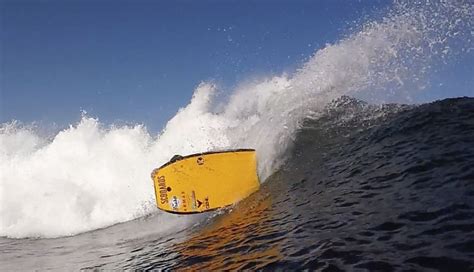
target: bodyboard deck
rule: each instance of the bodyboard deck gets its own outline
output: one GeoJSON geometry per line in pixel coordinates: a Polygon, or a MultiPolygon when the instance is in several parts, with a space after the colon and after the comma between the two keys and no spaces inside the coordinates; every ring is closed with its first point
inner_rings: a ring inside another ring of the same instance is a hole
{"type": "Polygon", "coordinates": [[[234,204],[258,190],[260,185],[257,173],[256,160],[256,152],[252,149],[241,149],[237,150],[232,150],[194,154],[183,157],[179,156],[175,156],[171,161],[152,171],[152,177],[154,184],[157,205],[159,209],[169,212],[186,214],[191,213],[198,213],[213,210],[234,204]]]}

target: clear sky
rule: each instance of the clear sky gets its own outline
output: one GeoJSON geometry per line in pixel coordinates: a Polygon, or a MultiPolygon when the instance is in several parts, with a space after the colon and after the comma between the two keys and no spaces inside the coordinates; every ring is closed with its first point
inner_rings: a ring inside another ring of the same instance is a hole
{"type": "MultiPolygon", "coordinates": [[[[159,130],[179,109],[188,103],[196,86],[202,81],[213,80],[228,88],[244,80],[261,75],[269,75],[294,70],[317,50],[344,37],[357,22],[383,15],[390,5],[390,1],[344,1],[340,0],[308,1],[209,1],[105,1],[44,0],[28,1],[1,1],[1,101],[0,124],[15,119],[26,123],[36,121],[66,125],[78,120],[83,109],[105,123],[122,122],[144,123],[153,131],[159,130]]],[[[472,58],[460,61],[446,72],[451,79],[450,87],[459,91],[444,94],[439,87],[423,100],[462,95],[473,95],[472,81],[466,81],[474,66],[472,58]],[[456,82],[457,76],[464,79],[456,82]]]]}

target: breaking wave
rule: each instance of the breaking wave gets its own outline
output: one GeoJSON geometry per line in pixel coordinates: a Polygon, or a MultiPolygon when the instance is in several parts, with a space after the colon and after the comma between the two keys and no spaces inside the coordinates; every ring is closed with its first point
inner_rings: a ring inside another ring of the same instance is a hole
{"type": "Polygon", "coordinates": [[[71,235],[134,219],[156,211],[150,173],[152,169],[166,162],[175,154],[185,154],[231,148],[255,148],[258,154],[259,174],[262,182],[282,165],[303,120],[308,117],[316,118],[327,103],[346,94],[374,103],[391,102],[410,102],[411,95],[429,85],[429,73],[439,64],[463,54],[470,54],[473,47],[473,5],[463,1],[411,4],[395,2],[391,10],[384,18],[357,26],[352,34],[319,50],[295,72],[244,83],[236,87],[228,101],[218,107],[215,94],[219,87],[211,82],[203,82],[196,89],[189,105],[179,110],[159,135],[151,135],[144,125],[121,126],[100,124],[99,119],[84,115],[80,121],[60,131],[52,137],[43,137],[32,127],[15,122],[2,124],[0,128],[0,201],[0,236],[19,238],[26,237],[54,237],[71,235]]]}

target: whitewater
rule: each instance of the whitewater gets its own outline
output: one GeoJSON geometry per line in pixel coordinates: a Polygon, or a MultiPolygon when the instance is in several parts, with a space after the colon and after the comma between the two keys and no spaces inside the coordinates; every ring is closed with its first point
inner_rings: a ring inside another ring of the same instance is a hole
{"type": "Polygon", "coordinates": [[[80,121],[52,135],[43,136],[35,126],[15,121],[2,124],[0,130],[0,236],[11,238],[50,238],[74,235],[99,229],[156,213],[167,218],[158,231],[168,231],[190,223],[191,219],[171,217],[156,211],[153,186],[150,176],[151,170],[167,161],[175,154],[187,154],[233,148],[253,148],[257,150],[259,176],[263,182],[284,164],[305,118],[320,116],[328,103],[344,95],[360,98],[375,104],[390,102],[410,102],[411,96],[429,86],[429,76],[442,64],[473,53],[474,5],[469,1],[442,1],[437,3],[427,2],[395,2],[391,10],[382,19],[367,22],[356,27],[353,33],[318,50],[294,72],[241,83],[233,91],[229,99],[223,102],[217,99],[218,85],[212,82],[203,82],[197,86],[189,104],[179,110],[158,135],[150,134],[144,124],[124,126],[102,124],[99,118],[84,114],[80,121]]]}

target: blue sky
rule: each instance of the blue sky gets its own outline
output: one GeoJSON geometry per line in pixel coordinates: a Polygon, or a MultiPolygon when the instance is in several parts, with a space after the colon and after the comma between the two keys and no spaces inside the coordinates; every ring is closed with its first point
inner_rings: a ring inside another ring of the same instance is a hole
{"type": "MultiPolygon", "coordinates": [[[[196,86],[202,81],[213,80],[228,88],[248,78],[294,70],[316,50],[347,35],[357,22],[383,15],[390,5],[390,1],[344,1],[340,0],[310,1],[127,1],[48,1],[44,0],[28,1],[2,1],[1,13],[1,123],[14,119],[27,123],[34,121],[53,123],[63,126],[78,120],[82,109],[106,123],[122,122],[143,123],[152,131],[158,131],[179,109],[188,103],[196,86]]],[[[436,84],[430,95],[420,98],[425,100],[462,95],[473,95],[470,75],[474,66],[471,58],[458,60],[444,75],[451,80],[436,84]],[[442,92],[445,87],[456,88],[454,93],[442,92]]]]}

